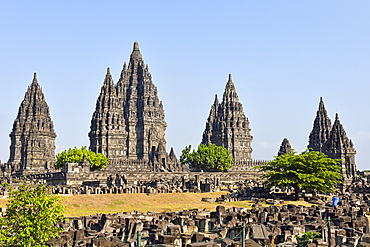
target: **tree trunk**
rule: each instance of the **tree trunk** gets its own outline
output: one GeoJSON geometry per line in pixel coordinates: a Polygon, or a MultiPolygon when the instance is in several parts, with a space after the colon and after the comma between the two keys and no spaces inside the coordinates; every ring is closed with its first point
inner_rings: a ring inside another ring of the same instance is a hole
{"type": "Polygon", "coordinates": [[[299,188],[297,184],[294,184],[293,187],[295,191],[295,198],[298,202],[299,198],[299,188]]]}

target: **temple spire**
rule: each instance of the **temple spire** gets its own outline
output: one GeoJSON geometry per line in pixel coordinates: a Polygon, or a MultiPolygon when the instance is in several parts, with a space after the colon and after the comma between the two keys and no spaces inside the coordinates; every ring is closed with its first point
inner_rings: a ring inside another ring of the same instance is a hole
{"type": "Polygon", "coordinates": [[[230,87],[233,88],[234,92],[235,90],[235,88],[234,84],[232,80],[231,74],[229,74],[227,85],[226,87],[230,87]]]}
{"type": "Polygon", "coordinates": [[[144,64],[139,48],[139,43],[135,41],[128,66],[124,63],[119,80],[115,86],[108,67],[106,77],[96,104],[96,108],[92,118],[89,136],[90,140],[90,149],[97,153],[102,153],[108,156],[108,161],[112,164],[118,164],[124,160],[143,160],[152,162],[166,163],[167,156],[166,149],[165,133],[166,125],[163,103],[159,100],[156,87],[153,83],[151,76],[149,72],[149,67],[144,64]],[[158,154],[159,147],[163,152],[158,154]]]}
{"type": "Polygon", "coordinates": [[[223,96],[223,101],[224,103],[229,102],[238,102],[238,98],[234,84],[232,81],[231,76],[231,74],[229,74],[229,76],[225,89],[223,96]]]}
{"type": "Polygon", "coordinates": [[[341,159],[341,166],[346,169],[342,169],[343,176],[345,181],[350,182],[351,179],[357,177],[357,170],[355,160],[355,156],[356,152],[353,146],[353,144],[348,137],[345,130],[343,126],[340,122],[338,113],[336,113],[334,123],[331,130],[330,136],[324,146],[325,148],[324,152],[329,158],[336,159],[341,159]]]}
{"type": "Polygon", "coordinates": [[[331,130],[331,121],[329,118],[326,110],[324,104],[322,97],[320,97],[319,109],[318,110],[316,114],[316,117],[314,121],[313,128],[310,134],[309,139],[309,143],[308,148],[310,148],[314,151],[324,152],[323,147],[324,143],[326,142],[329,137],[331,130]]]}
{"type": "Polygon", "coordinates": [[[139,51],[139,45],[137,41],[135,41],[134,44],[134,49],[133,47],[134,51],[136,50],[139,51]]]}
{"type": "Polygon", "coordinates": [[[290,153],[292,150],[289,140],[286,138],[284,138],[280,147],[280,148],[278,152],[278,156],[280,156],[287,153],[290,153]]]}
{"type": "Polygon", "coordinates": [[[34,75],[33,79],[32,84],[38,84],[37,77],[36,71],[35,73],[34,71],[34,75]]]}
{"type": "Polygon", "coordinates": [[[110,69],[108,66],[106,76],[104,81],[104,85],[108,85],[109,86],[108,91],[114,91],[115,94],[115,92],[114,83],[112,77],[112,75],[110,73],[110,69]]]}
{"type": "Polygon", "coordinates": [[[216,94],[214,103],[211,107],[210,113],[208,117],[202,139],[202,144],[206,144],[210,143],[219,146],[223,146],[231,152],[236,162],[252,161],[251,153],[252,154],[251,142],[253,138],[250,133],[249,122],[244,113],[242,105],[238,99],[234,84],[232,81],[231,74],[229,74],[228,79],[223,96],[222,103],[219,103],[217,95],[216,94]]]}
{"type": "Polygon", "coordinates": [[[19,173],[36,172],[45,172],[53,169],[53,165],[55,162],[55,141],[56,135],[54,129],[53,123],[50,116],[49,108],[47,104],[43,93],[37,81],[36,74],[34,72],[33,81],[26,91],[24,99],[21,103],[19,109],[18,114],[14,122],[12,131],[10,135],[11,140],[9,164],[15,172],[19,173]]]}
{"type": "Polygon", "coordinates": [[[131,53],[130,59],[130,63],[135,60],[141,60],[142,62],[142,56],[139,49],[139,45],[137,41],[135,41],[133,48],[132,55],[131,53]]]}
{"type": "Polygon", "coordinates": [[[125,129],[125,123],[123,113],[123,106],[119,104],[119,99],[117,95],[117,91],[110,73],[110,69],[108,66],[107,71],[101,91],[96,103],[95,111],[91,121],[90,131],[88,135],[90,139],[90,148],[93,152],[102,153],[108,157],[109,163],[117,163],[119,159],[123,158],[126,152],[125,144],[120,141],[128,135],[125,129]],[[114,142],[114,146],[110,144],[114,142]]]}

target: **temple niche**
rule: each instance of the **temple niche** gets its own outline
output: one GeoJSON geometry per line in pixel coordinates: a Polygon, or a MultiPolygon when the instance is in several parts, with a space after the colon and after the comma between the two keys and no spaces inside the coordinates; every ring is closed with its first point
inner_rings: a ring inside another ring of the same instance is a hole
{"type": "Polygon", "coordinates": [[[250,132],[249,121],[244,114],[242,105],[239,101],[234,84],[229,73],[229,78],[224,91],[222,102],[220,104],[216,93],[214,104],[211,107],[210,113],[208,117],[202,139],[202,144],[210,143],[219,146],[223,146],[231,152],[236,162],[252,161],[252,152],[251,143],[253,138],[250,132]]]}
{"type": "Polygon", "coordinates": [[[39,85],[36,77],[36,73],[34,73],[34,77],[31,84],[28,88],[24,98],[19,108],[18,114],[14,122],[12,131],[9,135],[11,139],[10,153],[10,157],[8,161],[8,166],[10,166],[13,172],[20,174],[39,173],[45,173],[54,169],[53,165],[55,162],[55,144],[56,134],[54,130],[54,126],[50,116],[49,108],[46,102],[42,90],[39,85]]]}
{"type": "Polygon", "coordinates": [[[108,67],[108,70],[100,94],[97,100],[95,111],[92,117],[89,135],[90,143],[90,149],[97,153],[102,153],[107,156],[110,164],[120,164],[131,161],[143,161],[147,162],[157,169],[171,166],[173,162],[178,162],[173,157],[169,157],[166,151],[165,131],[167,126],[162,102],[158,97],[157,87],[153,84],[151,75],[148,66],[144,62],[140,52],[138,42],[135,42],[128,66],[125,62],[118,81],[115,85],[108,67]]]}
{"type": "Polygon", "coordinates": [[[357,177],[357,170],[355,162],[355,156],[356,152],[354,148],[353,142],[348,138],[343,126],[340,122],[338,113],[336,113],[336,117],[333,126],[331,126],[331,122],[327,114],[322,98],[320,98],[319,108],[316,115],[314,122],[313,128],[309,137],[309,143],[308,148],[312,148],[312,151],[317,151],[321,152],[325,154],[330,158],[335,159],[340,159],[344,181],[349,182],[353,179],[357,177]]]}

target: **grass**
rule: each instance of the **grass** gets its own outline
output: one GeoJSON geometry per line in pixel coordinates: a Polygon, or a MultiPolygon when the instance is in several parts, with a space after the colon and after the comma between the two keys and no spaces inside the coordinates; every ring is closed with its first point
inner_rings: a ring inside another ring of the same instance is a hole
{"type": "Polygon", "coordinates": [[[196,208],[202,210],[204,209],[213,210],[220,204],[203,202],[200,200],[204,197],[214,198],[219,197],[227,192],[216,192],[212,193],[162,193],[154,195],[140,194],[116,194],[94,195],[77,195],[63,198],[63,203],[66,207],[65,214],[67,216],[78,216],[89,215],[99,213],[106,213],[129,212],[135,211],[144,212],[150,211],[155,212],[175,211],[186,210],[196,208]]]}
{"type": "MultiPolygon", "coordinates": [[[[140,194],[116,194],[94,195],[79,195],[63,197],[62,202],[66,206],[65,215],[68,217],[75,217],[100,213],[134,212],[132,211],[146,212],[150,211],[155,212],[176,211],[192,209],[197,209],[201,210],[205,209],[214,211],[218,205],[222,205],[227,208],[234,207],[245,207],[250,208],[251,201],[241,201],[225,203],[215,203],[201,202],[202,198],[215,198],[228,193],[226,192],[214,192],[210,193],[162,193],[154,195],[140,194]]],[[[287,201],[283,203],[285,204],[303,205],[309,207],[314,204],[303,201],[287,201]]],[[[0,207],[5,207],[7,199],[0,199],[0,207]]],[[[263,204],[262,207],[268,207],[268,204],[263,204]]]]}

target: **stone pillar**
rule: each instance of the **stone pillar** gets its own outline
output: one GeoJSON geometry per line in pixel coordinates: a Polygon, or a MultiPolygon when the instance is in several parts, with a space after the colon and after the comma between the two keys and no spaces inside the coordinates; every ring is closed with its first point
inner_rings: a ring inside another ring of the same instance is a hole
{"type": "Polygon", "coordinates": [[[365,233],[368,233],[366,234],[370,233],[370,215],[366,214],[365,213],[366,224],[366,228],[365,233]]]}
{"type": "Polygon", "coordinates": [[[195,182],[198,190],[200,190],[200,175],[195,175],[195,182]]]}
{"type": "Polygon", "coordinates": [[[337,246],[341,246],[346,244],[346,236],[338,235],[335,237],[335,245],[337,246]]]}

